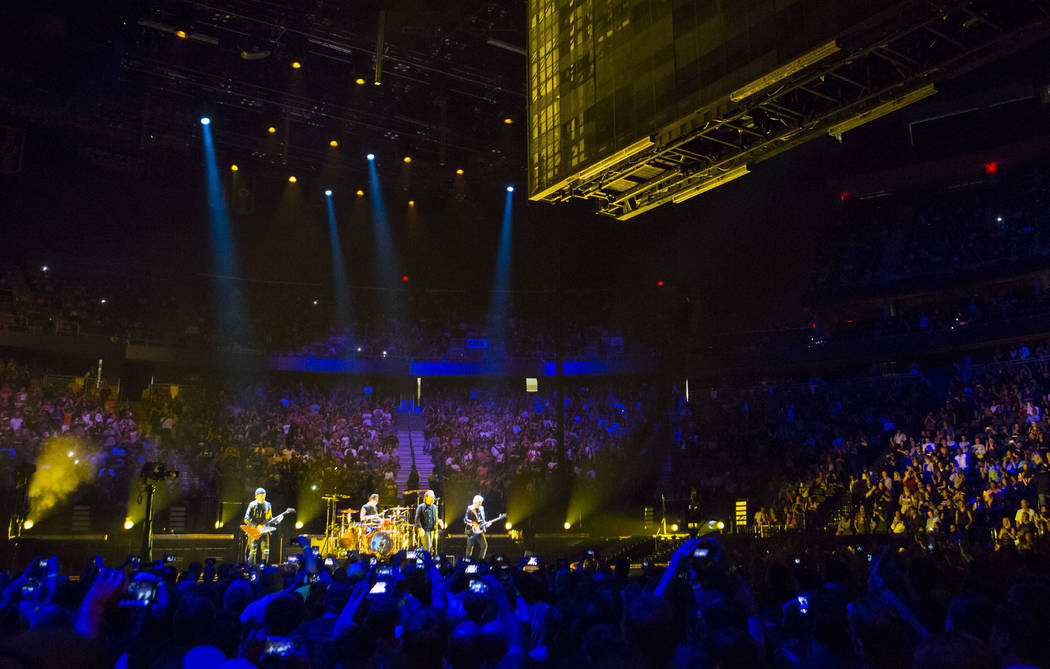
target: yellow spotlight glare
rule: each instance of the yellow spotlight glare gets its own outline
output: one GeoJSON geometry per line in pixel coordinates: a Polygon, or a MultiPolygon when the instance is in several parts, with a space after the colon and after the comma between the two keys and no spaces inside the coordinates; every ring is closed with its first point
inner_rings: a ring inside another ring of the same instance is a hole
{"type": "Polygon", "coordinates": [[[507,117],[503,119],[503,122],[508,125],[512,124],[514,122],[512,118],[508,117],[507,117]]]}
{"type": "MultiPolygon", "coordinates": [[[[311,490],[314,491],[318,490],[317,489],[317,485],[315,484],[311,486],[311,490]]],[[[315,303],[316,305],[316,300],[315,303]]]]}
{"type": "Polygon", "coordinates": [[[412,162],[412,161],[411,157],[406,155],[403,159],[403,162],[407,164],[412,162]]]}
{"type": "Polygon", "coordinates": [[[415,205],[415,204],[414,200],[409,200],[408,202],[408,206],[410,207],[414,207],[415,205]]]}
{"type": "Polygon", "coordinates": [[[511,522],[507,522],[506,524],[505,522],[505,528],[508,532],[509,531],[513,529],[513,526],[511,522]]]}
{"type": "Polygon", "coordinates": [[[330,140],[329,145],[334,148],[339,146],[337,145],[339,145],[337,140],[334,139],[330,140]]]}
{"type": "Polygon", "coordinates": [[[188,35],[186,31],[182,30],[176,30],[174,34],[177,38],[182,39],[187,39],[188,35]]]}
{"type": "Polygon", "coordinates": [[[24,521],[23,525],[23,529],[28,530],[32,529],[35,523],[32,519],[28,519],[24,521]]]}
{"type": "Polygon", "coordinates": [[[678,532],[679,528],[678,524],[672,524],[671,528],[673,532],[678,532]]]}
{"type": "Polygon", "coordinates": [[[375,81],[373,82],[375,86],[381,86],[381,82],[379,81],[375,81]]]}
{"type": "Polygon", "coordinates": [[[236,172],[239,171],[239,166],[236,164],[231,164],[230,169],[232,172],[236,172]]]}
{"type": "Polygon", "coordinates": [[[363,78],[358,77],[354,82],[358,85],[364,85],[367,81],[363,78]]]}
{"type": "Polygon", "coordinates": [[[566,531],[570,530],[571,528],[571,523],[567,522],[565,522],[563,526],[566,531]]]}
{"type": "Polygon", "coordinates": [[[135,522],[130,519],[126,519],[123,526],[125,530],[130,530],[134,527],[134,523],[135,522]]]}
{"type": "Polygon", "coordinates": [[[68,451],[67,455],[69,458],[73,458],[75,454],[75,452],[71,450],[72,451],[68,451]]]}
{"type": "Polygon", "coordinates": [[[720,530],[725,528],[725,523],[722,521],[718,521],[717,526],[718,530],[719,528],[720,530]]]}
{"type": "Polygon", "coordinates": [[[303,525],[303,522],[301,521],[297,521],[295,524],[295,528],[298,529],[302,529],[303,525]]]}
{"type": "Polygon", "coordinates": [[[292,175],[288,177],[288,181],[291,183],[295,183],[297,182],[297,178],[293,175],[292,175]]]}
{"type": "Polygon", "coordinates": [[[215,523],[215,529],[221,529],[221,528],[223,524],[221,520],[217,520],[215,523]]]}
{"type": "Polygon", "coordinates": [[[356,191],[356,195],[359,197],[364,196],[364,194],[365,194],[363,190],[360,189],[356,191]]]}
{"type": "Polygon", "coordinates": [[[461,176],[464,174],[464,170],[461,168],[456,170],[456,174],[461,176]]]}
{"type": "Polygon", "coordinates": [[[300,62],[298,61],[292,61],[291,66],[294,69],[300,69],[302,66],[300,62]]]}
{"type": "Polygon", "coordinates": [[[274,126],[270,126],[266,129],[269,134],[273,134],[276,133],[276,129],[274,126]]]}

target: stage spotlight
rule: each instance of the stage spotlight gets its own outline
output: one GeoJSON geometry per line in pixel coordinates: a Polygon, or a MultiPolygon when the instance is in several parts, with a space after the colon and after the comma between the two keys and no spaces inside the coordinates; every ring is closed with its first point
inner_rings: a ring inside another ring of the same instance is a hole
{"type": "Polygon", "coordinates": [[[403,282],[407,282],[409,278],[407,275],[403,275],[401,278],[401,279],[403,282]]]}
{"type": "Polygon", "coordinates": [[[223,524],[221,520],[217,520],[214,525],[215,529],[221,529],[223,524]]]}
{"type": "Polygon", "coordinates": [[[40,269],[45,273],[49,271],[49,266],[45,265],[40,269]]]}
{"type": "Polygon", "coordinates": [[[32,519],[28,519],[24,521],[23,525],[23,529],[26,530],[30,530],[34,527],[35,523],[32,519]]]}
{"type": "Polygon", "coordinates": [[[123,525],[124,529],[127,530],[131,530],[134,526],[134,521],[130,519],[126,519],[123,525]]]}
{"type": "Polygon", "coordinates": [[[311,490],[313,491],[316,491],[318,487],[316,484],[314,484],[311,486],[311,490]]]}
{"type": "Polygon", "coordinates": [[[329,190],[325,190],[324,193],[327,197],[331,197],[333,192],[332,190],[328,189],[329,190]]]}
{"type": "Polygon", "coordinates": [[[505,528],[508,532],[509,531],[513,529],[513,526],[511,522],[507,522],[506,524],[505,522],[505,528]]]}
{"type": "Polygon", "coordinates": [[[514,187],[510,185],[509,184],[506,188],[507,192],[514,192],[514,187]]]}
{"type": "Polygon", "coordinates": [[[375,159],[375,155],[371,153],[370,153],[366,155],[366,159],[370,161],[372,161],[375,159]]]}
{"type": "Polygon", "coordinates": [[[273,134],[277,131],[275,127],[274,126],[270,126],[266,129],[269,134],[273,134]]]}
{"type": "Polygon", "coordinates": [[[75,456],[75,452],[71,450],[67,453],[67,457],[71,459],[75,456]]]}
{"type": "Polygon", "coordinates": [[[406,155],[403,159],[403,162],[407,164],[411,163],[412,161],[411,157],[406,155]]]}
{"type": "Polygon", "coordinates": [[[678,532],[679,528],[679,525],[677,524],[672,524],[671,529],[674,532],[678,532]]]}
{"type": "Polygon", "coordinates": [[[563,526],[565,531],[567,531],[571,529],[571,527],[572,527],[570,522],[565,522],[563,526]]]}
{"type": "Polygon", "coordinates": [[[355,80],[356,85],[364,85],[366,82],[366,80],[360,77],[355,80]]]}
{"type": "Polygon", "coordinates": [[[291,183],[295,183],[297,182],[297,178],[293,175],[292,175],[288,177],[288,181],[291,183]]]}
{"type": "Polygon", "coordinates": [[[187,39],[188,35],[186,31],[182,30],[176,30],[174,33],[175,36],[180,39],[187,39]]]}
{"type": "Polygon", "coordinates": [[[331,139],[329,143],[330,147],[334,148],[338,147],[338,141],[334,139],[331,139]]]}
{"type": "Polygon", "coordinates": [[[205,126],[210,125],[211,121],[210,117],[205,116],[200,117],[200,123],[205,126]]]}
{"type": "Polygon", "coordinates": [[[381,86],[381,82],[379,81],[375,81],[372,83],[376,86],[381,86]]]}
{"type": "Polygon", "coordinates": [[[302,521],[298,521],[295,523],[295,527],[298,531],[298,529],[302,529],[303,525],[303,523],[302,521]]]}
{"type": "Polygon", "coordinates": [[[456,174],[460,176],[461,176],[464,174],[464,170],[461,168],[456,170],[456,174]]]}
{"type": "Polygon", "coordinates": [[[236,164],[231,164],[230,169],[232,172],[236,172],[239,171],[239,166],[236,164]]]}
{"type": "Polygon", "coordinates": [[[107,303],[107,299],[105,298],[101,298],[100,300],[100,304],[104,304],[103,305],[107,303]]]}
{"type": "Polygon", "coordinates": [[[657,281],[657,285],[661,287],[664,285],[663,281],[657,281]]]}
{"type": "Polygon", "coordinates": [[[725,523],[722,521],[718,521],[716,525],[719,530],[721,530],[725,528],[725,523]]]}
{"type": "Polygon", "coordinates": [[[292,61],[291,65],[292,69],[300,69],[302,66],[300,62],[298,61],[292,61]]]}
{"type": "Polygon", "coordinates": [[[408,202],[408,206],[410,207],[414,207],[415,205],[415,204],[414,200],[409,200],[408,202]]]}
{"type": "Polygon", "coordinates": [[[507,117],[503,119],[503,122],[508,125],[512,124],[513,123],[513,119],[509,117],[507,117]]]}
{"type": "Polygon", "coordinates": [[[317,301],[316,299],[312,301],[312,303],[314,306],[318,305],[318,299],[317,301]]]}
{"type": "Polygon", "coordinates": [[[359,189],[355,192],[358,197],[362,197],[365,194],[363,190],[359,189]]]}

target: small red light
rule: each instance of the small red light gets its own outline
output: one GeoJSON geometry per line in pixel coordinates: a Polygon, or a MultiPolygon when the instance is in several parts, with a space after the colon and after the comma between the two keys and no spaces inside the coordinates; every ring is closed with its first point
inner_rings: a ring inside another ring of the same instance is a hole
{"type": "Polygon", "coordinates": [[[840,201],[844,201],[849,197],[850,193],[846,192],[842,192],[840,195],[840,201]]]}
{"type": "Polygon", "coordinates": [[[984,167],[985,173],[990,176],[998,174],[998,167],[999,163],[996,161],[985,163],[984,167]]]}
{"type": "Polygon", "coordinates": [[[847,319],[846,323],[851,324],[854,322],[853,319],[847,319]]]}
{"type": "Polygon", "coordinates": [[[657,284],[658,286],[662,286],[664,285],[663,281],[658,281],[657,284]]]}
{"type": "Polygon", "coordinates": [[[401,279],[403,282],[407,282],[408,281],[408,277],[407,275],[403,275],[401,279]]]}

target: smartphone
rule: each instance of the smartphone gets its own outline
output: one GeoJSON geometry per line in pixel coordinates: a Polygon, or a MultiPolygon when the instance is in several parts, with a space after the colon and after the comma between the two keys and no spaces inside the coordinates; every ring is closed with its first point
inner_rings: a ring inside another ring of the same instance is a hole
{"type": "Polygon", "coordinates": [[[131,567],[133,571],[139,571],[141,566],[141,558],[137,556],[133,556],[130,561],[131,567]]]}
{"type": "Polygon", "coordinates": [[[693,555],[694,558],[706,558],[709,556],[710,550],[705,547],[695,548],[693,555]]]}
{"type": "Polygon", "coordinates": [[[867,554],[867,560],[868,562],[872,562],[873,558],[874,557],[870,554],[867,554]]]}
{"type": "Polygon", "coordinates": [[[334,566],[335,562],[334,558],[329,557],[324,560],[324,565],[328,567],[330,567],[334,566]]]}
{"type": "Polygon", "coordinates": [[[421,558],[417,557],[416,559],[415,557],[415,564],[417,569],[422,569],[424,566],[424,562],[423,558],[421,558]]]}
{"type": "Polygon", "coordinates": [[[374,557],[371,557],[369,562],[370,566],[374,567],[378,562],[377,558],[373,556],[374,557]]]}
{"type": "Polygon", "coordinates": [[[320,548],[319,546],[310,547],[312,552],[315,557],[319,557],[320,555],[320,548]]]}
{"type": "Polygon", "coordinates": [[[156,594],[156,582],[144,579],[132,580],[128,585],[127,593],[121,601],[121,606],[138,606],[147,607],[153,604],[156,594]]]}
{"type": "Polygon", "coordinates": [[[464,570],[466,574],[476,574],[478,571],[478,564],[468,564],[464,570]]]}
{"type": "Polygon", "coordinates": [[[408,551],[407,553],[406,551],[405,559],[411,561],[411,560],[415,560],[417,559],[417,555],[416,551],[408,551]]]}
{"type": "Polygon", "coordinates": [[[291,638],[277,637],[266,637],[263,650],[263,656],[270,656],[287,657],[293,652],[294,643],[291,638]]]}
{"type": "Polygon", "coordinates": [[[595,555],[595,551],[592,549],[588,549],[586,552],[587,555],[591,557],[594,557],[595,555]]]}
{"type": "Polygon", "coordinates": [[[312,574],[307,574],[306,583],[316,583],[320,582],[320,575],[315,573],[310,573],[312,574]]]}
{"type": "Polygon", "coordinates": [[[470,592],[480,594],[488,594],[488,588],[486,584],[479,579],[472,579],[469,584],[469,588],[470,592]]]}
{"type": "Polygon", "coordinates": [[[300,560],[299,556],[292,555],[294,556],[288,556],[288,562],[293,563],[298,563],[300,560]]]}
{"type": "Polygon", "coordinates": [[[539,566],[539,558],[535,556],[534,556],[527,558],[526,564],[529,566],[539,566]]]}
{"type": "Polygon", "coordinates": [[[174,554],[167,554],[164,556],[164,560],[165,564],[170,564],[175,562],[176,560],[176,555],[174,554]]]}
{"type": "Polygon", "coordinates": [[[808,614],[808,610],[809,606],[808,596],[804,595],[799,595],[797,599],[799,607],[799,613],[804,616],[808,614]]]}
{"type": "Polygon", "coordinates": [[[253,571],[250,574],[249,578],[250,582],[254,583],[255,582],[257,581],[257,572],[253,571]]]}
{"type": "Polygon", "coordinates": [[[376,574],[376,578],[380,580],[390,579],[394,579],[394,572],[392,567],[382,567],[377,570],[376,574]]]}
{"type": "Polygon", "coordinates": [[[369,596],[373,596],[381,594],[385,594],[387,591],[387,585],[388,585],[386,581],[377,581],[373,586],[369,592],[369,596]]]}
{"type": "Polygon", "coordinates": [[[22,587],[21,591],[22,595],[32,595],[40,586],[42,579],[34,577],[27,577],[22,587]]]}
{"type": "Polygon", "coordinates": [[[38,568],[42,570],[46,570],[48,567],[48,559],[44,558],[46,559],[39,559],[37,564],[38,568]]]}

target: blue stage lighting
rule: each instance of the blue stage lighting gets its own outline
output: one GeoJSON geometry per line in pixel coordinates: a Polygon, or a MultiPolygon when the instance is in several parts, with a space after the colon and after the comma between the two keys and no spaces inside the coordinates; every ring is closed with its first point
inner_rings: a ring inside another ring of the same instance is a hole
{"type": "Polygon", "coordinates": [[[331,191],[333,190],[327,189],[329,190],[325,190],[324,193],[326,196],[331,197],[333,192],[331,191]]]}
{"type": "Polygon", "coordinates": [[[506,188],[507,192],[512,192],[514,191],[514,187],[509,185],[506,188]]]}
{"type": "Polygon", "coordinates": [[[370,153],[365,157],[370,161],[373,161],[375,158],[374,154],[370,153]]]}
{"type": "Polygon", "coordinates": [[[200,123],[205,126],[209,125],[211,123],[211,119],[210,118],[206,116],[202,116],[200,119],[200,123]]]}

